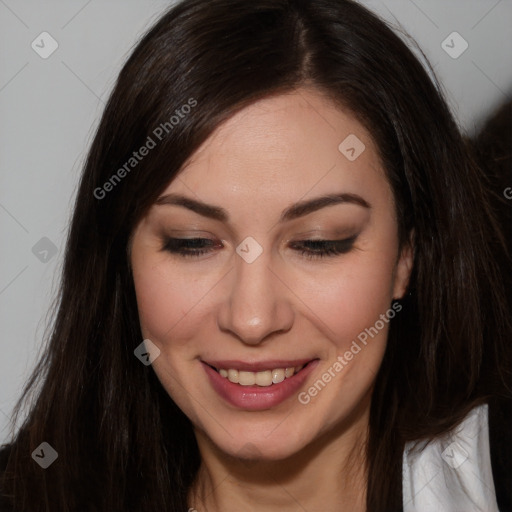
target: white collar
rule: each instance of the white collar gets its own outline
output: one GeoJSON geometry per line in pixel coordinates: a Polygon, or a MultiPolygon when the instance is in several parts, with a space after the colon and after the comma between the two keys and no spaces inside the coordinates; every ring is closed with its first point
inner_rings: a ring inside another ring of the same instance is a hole
{"type": "Polygon", "coordinates": [[[413,442],[406,443],[403,456],[403,512],[499,512],[497,505],[491,465],[488,424],[488,405],[484,404],[471,410],[462,423],[451,433],[433,441],[425,448],[426,442],[419,443],[416,450],[412,449],[413,442]]]}

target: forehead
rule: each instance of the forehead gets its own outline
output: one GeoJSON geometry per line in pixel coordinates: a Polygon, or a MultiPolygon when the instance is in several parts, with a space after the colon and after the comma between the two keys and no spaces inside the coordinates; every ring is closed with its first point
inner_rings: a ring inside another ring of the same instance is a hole
{"type": "Polygon", "coordinates": [[[366,189],[370,193],[387,188],[387,183],[374,141],[362,124],[347,110],[342,109],[316,91],[308,89],[299,89],[293,92],[262,99],[241,110],[218,127],[186,163],[175,180],[166,188],[166,193],[193,191],[203,200],[222,198],[228,200],[235,195],[238,201],[278,201],[294,200],[309,193],[329,193],[340,190],[358,193],[366,189]]]}

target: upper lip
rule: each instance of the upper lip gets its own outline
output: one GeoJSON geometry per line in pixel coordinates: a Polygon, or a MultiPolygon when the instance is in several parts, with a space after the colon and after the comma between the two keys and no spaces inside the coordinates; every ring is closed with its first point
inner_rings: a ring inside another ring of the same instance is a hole
{"type": "Polygon", "coordinates": [[[298,367],[306,364],[314,360],[316,358],[302,358],[304,359],[284,360],[286,359],[249,362],[237,360],[209,360],[207,361],[203,360],[202,362],[217,369],[234,369],[244,371],[256,372],[281,368],[285,368],[298,367]]]}

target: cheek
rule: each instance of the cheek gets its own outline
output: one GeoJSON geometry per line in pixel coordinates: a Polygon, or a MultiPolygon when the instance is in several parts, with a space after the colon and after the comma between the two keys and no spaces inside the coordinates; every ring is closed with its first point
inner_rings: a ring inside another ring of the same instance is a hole
{"type": "Polygon", "coordinates": [[[144,336],[153,339],[161,339],[164,333],[170,330],[177,321],[181,314],[179,310],[179,302],[175,300],[179,297],[181,285],[176,281],[172,283],[167,282],[160,277],[162,277],[155,266],[151,266],[146,262],[140,266],[134,258],[133,271],[133,275],[139,313],[139,318],[144,336]]]}
{"type": "Polygon", "coordinates": [[[160,345],[172,338],[176,345],[185,344],[197,330],[199,316],[203,315],[208,305],[208,293],[213,287],[209,279],[192,276],[183,270],[183,266],[173,265],[165,255],[139,257],[135,252],[132,258],[133,275],[139,313],[140,322],[143,335],[160,345]]]}
{"type": "Polygon", "coordinates": [[[340,266],[337,273],[332,272],[321,279],[315,280],[308,292],[311,297],[310,303],[314,305],[314,313],[321,321],[316,320],[315,325],[321,325],[326,338],[330,340],[329,348],[323,354],[323,362],[310,386],[304,389],[298,398],[301,404],[311,404],[317,412],[319,429],[326,430],[356,408],[370,390],[381,365],[385,352],[390,320],[398,313],[391,307],[394,261],[393,254],[373,255],[368,251],[364,258],[360,257],[340,266]]]}
{"type": "MultiPolygon", "coordinates": [[[[325,335],[332,340],[338,351],[346,351],[356,337],[372,326],[391,308],[394,261],[393,254],[376,254],[369,252],[363,255],[359,254],[339,265],[336,272],[330,272],[323,275],[316,275],[314,280],[310,280],[310,286],[303,291],[303,295],[308,298],[307,303],[325,327],[325,335]]],[[[379,331],[379,338],[385,339],[387,331],[387,321],[383,327],[380,321],[377,326],[379,331]]]]}

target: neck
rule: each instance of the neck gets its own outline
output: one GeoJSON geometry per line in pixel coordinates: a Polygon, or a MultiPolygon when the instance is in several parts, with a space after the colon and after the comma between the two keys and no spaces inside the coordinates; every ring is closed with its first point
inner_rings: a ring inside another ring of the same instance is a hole
{"type": "Polygon", "coordinates": [[[285,512],[299,509],[329,512],[362,512],[366,510],[367,470],[365,452],[368,434],[369,398],[349,418],[335,429],[324,434],[295,454],[283,460],[252,460],[235,458],[219,450],[204,433],[196,429],[196,436],[201,454],[202,463],[194,484],[189,494],[189,506],[200,512],[237,512],[241,510],[253,512],[285,512]]]}

